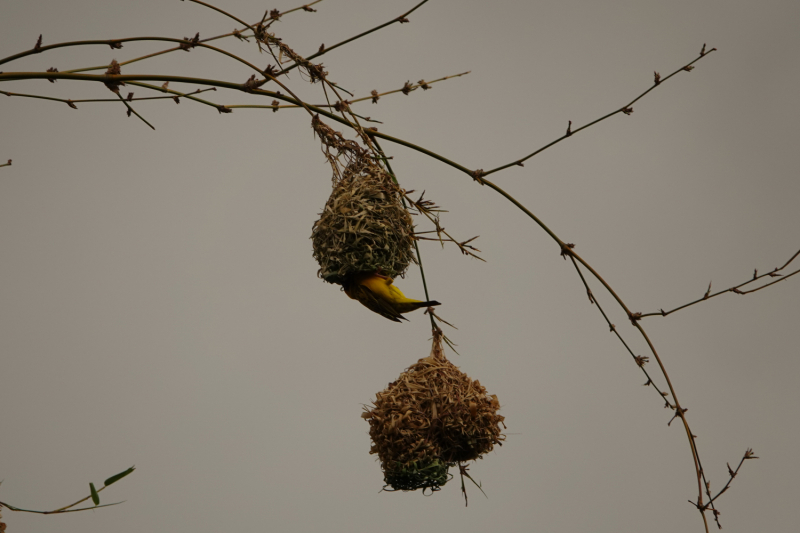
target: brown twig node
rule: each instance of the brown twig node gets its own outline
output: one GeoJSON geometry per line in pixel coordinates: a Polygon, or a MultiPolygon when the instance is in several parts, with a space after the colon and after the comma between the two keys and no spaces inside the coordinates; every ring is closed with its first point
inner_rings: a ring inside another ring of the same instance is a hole
{"type": "Polygon", "coordinates": [[[590,304],[595,304],[595,302],[592,291],[587,287],[586,292],[587,290],[587,295],[590,302],[590,304]]]}
{"type": "Polygon", "coordinates": [[[560,254],[564,260],[566,260],[568,256],[572,256],[572,251],[575,247],[575,243],[566,243],[562,245],[561,249],[560,254]]]}
{"type": "Polygon", "coordinates": [[[200,40],[198,31],[194,37],[194,38],[183,37],[183,40],[188,42],[180,43],[179,48],[182,50],[189,52],[192,48],[196,47],[200,40]]]}
{"type": "MultiPolygon", "coordinates": [[[[668,423],[668,426],[671,426],[672,421],[679,417],[683,417],[683,415],[687,410],[688,412],[688,408],[684,408],[676,407],[673,416],[668,423]]],[[[695,434],[692,438],[696,438],[695,434]]]]}
{"type": "Polygon", "coordinates": [[[243,90],[248,92],[252,92],[266,83],[267,79],[258,80],[253,73],[243,85],[243,90]]]}
{"type": "MultiPolygon", "coordinates": [[[[119,94],[119,87],[125,85],[125,83],[120,81],[116,81],[112,79],[107,79],[104,83],[108,89],[115,93],[115,94],[119,94]]],[[[121,68],[118,62],[114,58],[105,73],[108,76],[121,75],[121,68]]]]}
{"type": "Polygon", "coordinates": [[[485,172],[481,169],[476,169],[476,170],[472,172],[472,177],[474,181],[476,181],[482,185],[485,185],[485,181],[483,179],[484,174],[485,176],[485,172]]]}
{"type": "Polygon", "coordinates": [[[338,112],[342,112],[349,111],[350,107],[350,102],[347,100],[342,100],[334,103],[333,108],[338,112]]]}

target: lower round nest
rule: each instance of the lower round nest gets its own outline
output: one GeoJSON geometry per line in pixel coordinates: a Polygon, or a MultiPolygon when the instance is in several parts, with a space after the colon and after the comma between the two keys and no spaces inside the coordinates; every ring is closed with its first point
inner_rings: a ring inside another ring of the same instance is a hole
{"type": "Polygon", "coordinates": [[[448,469],[456,464],[478,459],[493,449],[495,444],[500,445],[505,438],[500,426],[505,428],[504,417],[497,413],[500,407],[497,395],[489,395],[479,381],[473,380],[444,357],[440,344],[435,338],[433,353],[410,367],[385,389],[377,394],[372,408],[366,408],[362,416],[371,424],[369,433],[373,443],[370,452],[379,456],[387,486],[395,490],[438,489],[450,479],[448,469]]]}

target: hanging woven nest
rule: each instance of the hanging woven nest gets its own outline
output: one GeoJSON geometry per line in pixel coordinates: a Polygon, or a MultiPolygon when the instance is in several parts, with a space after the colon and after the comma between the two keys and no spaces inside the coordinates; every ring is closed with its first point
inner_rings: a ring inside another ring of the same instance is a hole
{"type": "Polygon", "coordinates": [[[409,264],[416,261],[412,248],[414,240],[411,216],[403,205],[401,191],[388,173],[376,161],[372,154],[323,123],[316,116],[312,121],[312,127],[322,143],[322,149],[333,170],[333,190],[318,220],[314,223],[312,231],[313,255],[320,266],[318,275],[327,282],[340,284],[353,274],[365,272],[379,272],[391,278],[403,276],[409,264]]]}
{"type": "Polygon", "coordinates": [[[435,332],[431,355],[411,366],[384,390],[376,395],[373,408],[366,408],[362,416],[369,421],[372,444],[370,454],[378,454],[387,486],[394,490],[438,489],[450,479],[448,469],[457,464],[478,459],[505,440],[500,425],[505,428],[504,417],[497,413],[500,407],[497,395],[489,395],[479,381],[473,380],[445,358],[441,344],[441,332],[435,332]]]}
{"type": "Polygon", "coordinates": [[[361,272],[379,272],[392,278],[403,275],[410,263],[416,261],[413,251],[413,225],[410,215],[401,203],[400,189],[383,169],[369,160],[359,159],[350,163],[343,172],[341,179],[335,180],[333,190],[318,220],[314,223],[312,231],[313,254],[320,266],[318,275],[327,282],[340,284],[349,275],[361,272]]]}

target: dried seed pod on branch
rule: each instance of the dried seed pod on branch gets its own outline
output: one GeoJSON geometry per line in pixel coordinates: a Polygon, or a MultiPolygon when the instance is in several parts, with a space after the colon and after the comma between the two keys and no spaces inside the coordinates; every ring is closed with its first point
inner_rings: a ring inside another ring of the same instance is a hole
{"type": "Polygon", "coordinates": [[[392,278],[403,276],[409,264],[416,261],[413,250],[414,234],[411,216],[402,204],[402,193],[391,177],[370,152],[361,148],[355,141],[349,140],[320,121],[317,115],[311,124],[321,140],[324,152],[333,169],[333,190],[318,220],[314,223],[312,231],[313,255],[321,267],[317,274],[327,282],[340,284],[350,276],[363,272],[379,272],[392,278]]]}
{"type": "Polygon", "coordinates": [[[378,454],[387,486],[394,490],[438,489],[453,477],[447,473],[450,467],[480,458],[505,440],[504,430],[504,417],[498,414],[500,406],[496,395],[489,395],[481,384],[461,371],[446,358],[443,351],[441,331],[435,330],[431,354],[410,367],[384,390],[376,394],[373,408],[366,407],[362,417],[369,421],[372,443],[370,454],[378,454]]]}

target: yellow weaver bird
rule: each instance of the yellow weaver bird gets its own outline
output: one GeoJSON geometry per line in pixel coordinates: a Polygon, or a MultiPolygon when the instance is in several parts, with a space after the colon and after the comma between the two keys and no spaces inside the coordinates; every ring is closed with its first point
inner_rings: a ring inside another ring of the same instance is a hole
{"type": "Polygon", "coordinates": [[[350,298],[358,301],[372,311],[392,321],[399,322],[406,319],[400,314],[410,312],[423,307],[440,305],[439,301],[421,301],[407,298],[393,283],[393,278],[377,273],[364,272],[353,275],[342,284],[344,291],[350,298]]]}

